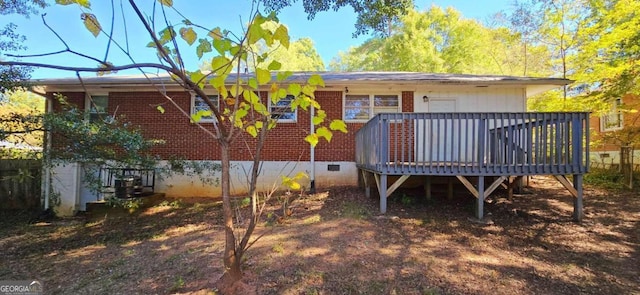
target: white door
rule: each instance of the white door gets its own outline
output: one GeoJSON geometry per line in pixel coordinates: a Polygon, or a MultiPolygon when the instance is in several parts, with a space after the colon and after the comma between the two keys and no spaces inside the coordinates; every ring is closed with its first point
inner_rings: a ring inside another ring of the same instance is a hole
{"type": "MultiPolygon", "coordinates": [[[[441,119],[428,121],[420,120],[416,121],[416,134],[415,138],[416,158],[417,162],[433,162],[454,161],[458,161],[458,137],[453,135],[457,125],[452,119],[441,119]]],[[[433,98],[423,99],[424,95],[416,94],[414,102],[414,112],[443,113],[451,113],[456,112],[456,98],[433,98]]]]}

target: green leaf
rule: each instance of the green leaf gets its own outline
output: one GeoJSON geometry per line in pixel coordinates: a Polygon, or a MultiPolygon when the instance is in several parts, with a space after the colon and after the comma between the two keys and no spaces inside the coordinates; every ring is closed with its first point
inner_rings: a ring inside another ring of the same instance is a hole
{"type": "Polygon", "coordinates": [[[288,78],[293,74],[291,71],[286,71],[282,72],[278,72],[277,75],[277,81],[284,81],[288,78]]]}
{"type": "Polygon", "coordinates": [[[259,85],[263,85],[268,83],[271,79],[271,75],[270,71],[258,68],[257,70],[256,68],[256,77],[259,85]]]}
{"type": "Polygon", "coordinates": [[[325,121],[326,116],[326,112],[323,110],[318,110],[316,115],[312,118],[312,121],[314,125],[318,125],[325,121]]]}
{"type": "Polygon", "coordinates": [[[347,133],[347,127],[344,121],[335,119],[337,120],[333,120],[330,124],[330,129],[333,130],[338,130],[344,133],[347,133]]]}
{"type": "Polygon", "coordinates": [[[280,88],[279,90],[278,88],[277,97],[280,99],[282,99],[286,97],[288,93],[287,93],[286,89],[282,88],[280,88]]]}
{"type": "Polygon", "coordinates": [[[219,27],[217,27],[208,32],[208,37],[209,35],[212,39],[217,40],[221,39],[224,36],[219,27]]]}
{"type": "Polygon", "coordinates": [[[206,75],[199,71],[194,71],[196,72],[191,72],[189,76],[191,80],[197,84],[201,89],[204,88],[204,84],[206,81],[206,79],[204,79],[206,75]]]}
{"type": "Polygon", "coordinates": [[[306,136],[304,140],[308,142],[311,146],[315,147],[318,143],[319,142],[319,138],[317,134],[308,134],[310,135],[306,136]]]}
{"type": "Polygon", "coordinates": [[[159,38],[160,43],[164,45],[165,44],[171,41],[176,35],[175,31],[174,31],[173,27],[170,26],[160,31],[160,40],[159,38]]]}
{"type": "Polygon", "coordinates": [[[256,89],[257,91],[258,87],[258,83],[257,81],[254,77],[250,77],[252,78],[249,78],[248,82],[248,86],[252,88],[252,89],[256,89]]]}
{"type": "Polygon", "coordinates": [[[190,27],[184,27],[179,30],[179,32],[181,37],[190,45],[191,45],[196,41],[197,37],[197,33],[190,27]]]}
{"type": "Polygon", "coordinates": [[[220,76],[216,76],[209,81],[209,82],[215,89],[219,89],[220,87],[224,86],[226,78],[226,75],[222,75],[220,76]]]}
{"type": "Polygon", "coordinates": [[[248,125],[245,130],[253,137],[257,137],[258,133],[256,127],[252,125],[248,125]]]}
{"type": "Polygon", "coordinates": [[[288,92],[292,95],[296,97],[300,95],[301,91],[301,87],[299,84],[293,83],[295,84],[289,84],[288,88],[288,92]]]}
{"type": "Polygon", "coordinates": [[[310,97],[315,97],[315,93],[316,87],[309,85],[304,85],[302,88],[302,93],[310,97]]]}
{"type": "Polygon", "coordinates": [[[199,39],[199,44],[196,49],[196,52],[199,59],[205,54],[203,53],[207,53],[212,51],[211,43],[208,40],[204,39],[199,39]]]}
{"type": "Polygon", "coordinates": [[[288,29],[283,25],[281,24],[276,30],[273,35],[273,39],[279,41],[282,46],[288,49],[290,44],[290,38],[288,33],[288,29]]]}
{"type": "Polygon", "coordinates": [[[66,5],[77,4],[88,9],[90,9],[90,1],[88,0],[56,0],[56,3],[60,5],[66,5]]]}
{"type": "Polygon", "coordinates": [[[251,91],[246,91],[242,93],[245,100],[255,106],[253,107],[255,108],[257,104],[262,104],[260,98],[255,92],[251,91]]]}
{"type": "Polygon", "coordinates": [[[321,127],[316,130],[316,135],[317,133],[318,137],[323,137],[329,142],[331,141],[333,134],[330,130],[325,127],[321,127]]]}
{"type": "Polygon", "coordinates": [[[212,116],[212,114],[213,114],[211,110],[200,110],[194,114],[191,115],[191,122],[196,123],[200,122],[203,116],[204,117],[212,116]]]}
{"type": "Polygon", "coordinates": [[[231,65],[231,61],[227,58],[223,56],[217,56],[212,59],[211,64],[211,68],[216,74],[217,75],[222,75],[230,73],[232,69],[231,65]]]}
{"type": "Polygon", "coordinates": [[[173,0],[158,0],[158,2],[159,2],[163,5],[169,7],[173,6],[173,0]]]}
{"type": "Polygon", "coordinates": [[[244,90],[243,87],[236,84],[233,84],[231,87],[230,91],[232,96],[237,97],[238,97],[242,94],[244,90]]]}
{"type": "Polygon", "coordinates": [[[213,46],[219,54],[224,55],[231,47],[231,43],[229,40],[225,39],[214,39],[213,42],[213,46]]]}
{"type": "Polygon", "coordinates": [[[162,114],[166,113],[165,112],[165,109],[160,105],[159,105],[155,108],[162,114]]]}
{"type": "Polygon", "coordinates": [[[86,28],[96,37],[100,34],[101,30],[101,26],[97,19],[95,15],[90,13],[83,13],[82,12],[81,17],[86,28]]]}
{"type": "Polygon", "coordinates": [[[268,70],[275,71],[277,71],[281,69],[282,65],[280,62],[273,60],[268,66],[268,70]]]}
{"type": "Polygon", "coordinates": [[[313,74],[308,80],[309,85],[314,86],[319,86],[324,87],[325,85],[323,78],[319,75],[317,74],[313,74]]]}

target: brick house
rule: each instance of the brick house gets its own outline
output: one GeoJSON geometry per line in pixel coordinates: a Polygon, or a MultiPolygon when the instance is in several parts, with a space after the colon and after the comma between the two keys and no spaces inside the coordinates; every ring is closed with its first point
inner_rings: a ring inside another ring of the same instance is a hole
{"type": "MultiPolygon", "coordinates": [[[[455,113],[488,112],[518,113],[525,112],[527,97],[568,84],[570,80],[554,78],[542,78],[396,72],[355,72],[347,73],[319,72],[327,86],[316,91],[315,96],[327,114],[327,118],[341,118],[347,123],[349,134],[335,133],[331,143],[322,142],[314,150],[303,140],[310,128],[310,115],[303,111],[288,114],[282,118],[277,128],[271,132],[264,151],[261,184],[266,187],[280,180],[281,174],[295,174],[301,170],[311,175],[318,188],[342,185],[358,185],[359,174],[356,159],[356,132],[379,113],[455,113]]],[[[104,76],[83,78],[82,86],[76,78],[44,79],[33,82],[39,85],[38,91],[47,97],[49,112],[60,109],[52,98],[55,92],[65,95],[70,102],[92,114],[103,113],[123,115],[133,124],[141,127],[146,137],[164,140],[165,144],[155,147],[152,152],[163,158],[178,156],[189,160],[212,161],[219,159],[219,149],[215,141],[207,135],[174,107],[168,104],[158,90],[165,91],[182,109],[194,112],[204,107],[198,97],[182,88],[166,76],[157,76],[150,80],[141,76],[104,76]],[[92,98],[98,107],[90,107],[88,97],[92,98]],[[161,115],[156,108],[163,104],[165,112],[161,115]]],[[[44,182],[63,197],[58,210],[61,215],[68,215],[84,209],[86,202],[96,200],[96,196],[86,189],[81,182],[82,169],[76,162],[55,169],[53,178],[44,182]]],[[[155,191],[174,197],[203,197],[219,195],[219,188],[201,183],[193,178],[176,176],[155,183],[155,191]]],[[[252,138],[235,141],[232,153],[232,190],[235,195],[246,191],[245,171],[249,171],[251,156],[243,150],[247,144],[252,145],[252,138]]],[[[304,83],[311,73],[295,72],[288,82],[304,83]]],[[[270,93],[266,90],[259,93],[266,102],[270,93]]],[[[215,98],[215,90],[205,88],[205,92],[215,98]]],[[[203,126],[212,126],[213,122],[203,119],[203,126]]]]}
{"type": "MultiPolygon", "coordinates": [[[[623,141],[629,142],[633,137],[637,143],[640,139],[640,112],[640,97],[632,94],[628,94],[621,97],[609,101],[610,107],[609,112],[601,116],[592,116],[590,123],[590,128],[593,134],[592,141],[595,143],[590,154],[591,164],[597,167],[609,168],[611,165],[615,166],[620,164],[620,149],[623,141]],[[637,130],[632,134],[630,130],[637,130]]],[[[634,150],[633,159],[640,159],[640,150],[634,150]]],[[[635,171],[640,170],[640,163],[634,163],[635,171]]],[[[632,149],[637,148],[632,145],[632,149]]]]}

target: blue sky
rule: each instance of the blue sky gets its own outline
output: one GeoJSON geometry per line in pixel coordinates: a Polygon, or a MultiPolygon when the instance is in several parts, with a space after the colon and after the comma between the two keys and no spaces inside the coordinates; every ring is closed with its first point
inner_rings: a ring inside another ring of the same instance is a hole
{"type": "MultiPolygon", "coordinates": [[[[327,65],[338,52],[360,44],[369,37],[363,36],[356,39],[351,37],[354,31],[355,15],[349,6],[336,12],[332,11],[319,13],[313,21],[308,20],[300,2],[295,5],[284,9],[279,15],[280,21],[288,26],[293,39],[308,37],[313,40],[319,53],[327,65]]],[[[71,49],[100,58],[104,57],[107,38],[102,36],[95,38],[84,28],[80,19],[80,9],[76,6],[65,6],[53,5],[45,10],[47,23],[56,30],[67,43],[71,49]]],[[[241,24],[246,21],[251,2],[247,0],[219,1],[199,1],[203,3],[214,3],[207,6],[195,5],[196,1],[175,0],[174,4],[179,11],[196,23],[209,27],[219,27],[237,32],[241,30],[241,24]]],[[[40,16],[33,16],[29,19],[17,16],[11,16],[0,19],[0,26],[4,27],[7,22],[14,22],[27,37],[27,54],[38,54],[62,50],[66,47],[44,25],[40,16]]],[[[464,17],[485,20],[500,10],[508,10],[511,0],[486,0],[482,1],[464,0],[439,0],[437,1],[416,1],[419,10],[434,5],[445,7],[453,7],[461,12],[464,17]]],[[[123,4],[129,37],[129,47],[136,61],[155,61],[155,52],[145,47],[149,40],[146,34],[139,26],[126,1],[115,0],[116,8],[115,33],[122,33],[124,25],[120,13],[120,1],[123,4]]],[[[96,63],[68,54],[63,54],[39,59],[33,61],[53,63],[62,65],[95,66],[96,63]]],[[[96,14],[104,29],[108,31],[111,17],[111,1],[93,0],[91,13],[96,14]]],[[[68,77],[75,74],[69,72],[44,69],[36,69],[32,78],[68,77]]],[[[109,58],[115,64],[129,63],[127,55],[120,54],[118,49],[112,46],[109,58]]],[[[185,54],[193,57],[185,60],[189,69],[196,69],[199,62],[194,53],[195,47],[185,54]]],[[[151,1],[138,1],[142,10],[150,11],[151,1]]],[[[125,38],[119,38],[120,43],[125,46],[125,38]]]]}

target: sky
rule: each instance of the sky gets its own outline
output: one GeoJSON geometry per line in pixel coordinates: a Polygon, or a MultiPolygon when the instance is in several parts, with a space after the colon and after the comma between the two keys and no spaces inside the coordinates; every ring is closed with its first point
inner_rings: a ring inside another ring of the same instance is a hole
{"type": "MultiPolygon", "coordinates": [[[[61,42],[44,24],[42,19],[39,15],[26,18],[19,16],[3,16],[0,22],[0,28],[11,21],[18,26],[18,30],[28,38],[25,44],[28,48],[23,54],[40,54],[64,50],[67,44],[71,50],[102,59],[105,55],[108,39],[104,36],[94,37],[84,27],[80,18],[82,12],[78,6],[52,5],[44,10],[46,23],[54,29],[66,43],[61,42]]],[[[300,0],[295,5],[284,9],[278,15],[280,21],[288,26],[291,39],[307,37],[312,39],[326,66],[341,51],[346,51],[349,47],[361,45],[369,36],[352,37],[355,27],[356,15],[350,7],[343,8],[338,11],[319,12],[313,20],[308,20],[300,0]]],[[[175,0],[174,4],[177,10],[194,22],[208,27],[219,27],[235,32],[241,32],[242,24],[248,20],[247,13],[252,5],[250,0],[205,1],[175,0]],[[208,3],[199,6],[195,3],[208,3]]],[[[127,41],[133,59],[138,62],[150,62],[157,61],[154,50],[146,48],[149,38],[139,24],[135,15],[128,5],[127,1],[114,0],[116,11],[114,33],[123,37],[125,22],[129,39],[117,38],[121,47],[126,48],[127,41]],[[120,2],[124,11],[124,21],[122,18],[120,2]]],[[[452,7],[461,12],[464,17],[485,21],[493,14],[502,10],[508,10],[512,0],[441,0],[425,1],[415,0],[419,10],[423,10],[433,5],[444,7],[452,7]]],[[[98,63],[68,53],[27,59],[30,61],[92,67],[98,63]]],[[[111,1],[93,0],[90,12],[95,14],[105,30],[109,30],[111,25],[111,1]]],[[[32,74],[32,78],[49,78],[74,76],[72,72],[47,69],[36,69],[32,74]]],[[[130,59],[112,43],[108,60],[117,65],[131,63],[130,59]]],[[[185,61],[188,69],[195,69],[203,61],[196,58],[194,45],[186,55],[185,61]]],[[[150,11],[152,1],[137,1],[142,11],[150,11]]],[[[135,74],[136,72],[128,71],[119,74],[135,74]]],[[[96,75],[87,72],[85,76],[96,75]]],[[[182,46],[185,51],[190,48],[182,46]]]]}

